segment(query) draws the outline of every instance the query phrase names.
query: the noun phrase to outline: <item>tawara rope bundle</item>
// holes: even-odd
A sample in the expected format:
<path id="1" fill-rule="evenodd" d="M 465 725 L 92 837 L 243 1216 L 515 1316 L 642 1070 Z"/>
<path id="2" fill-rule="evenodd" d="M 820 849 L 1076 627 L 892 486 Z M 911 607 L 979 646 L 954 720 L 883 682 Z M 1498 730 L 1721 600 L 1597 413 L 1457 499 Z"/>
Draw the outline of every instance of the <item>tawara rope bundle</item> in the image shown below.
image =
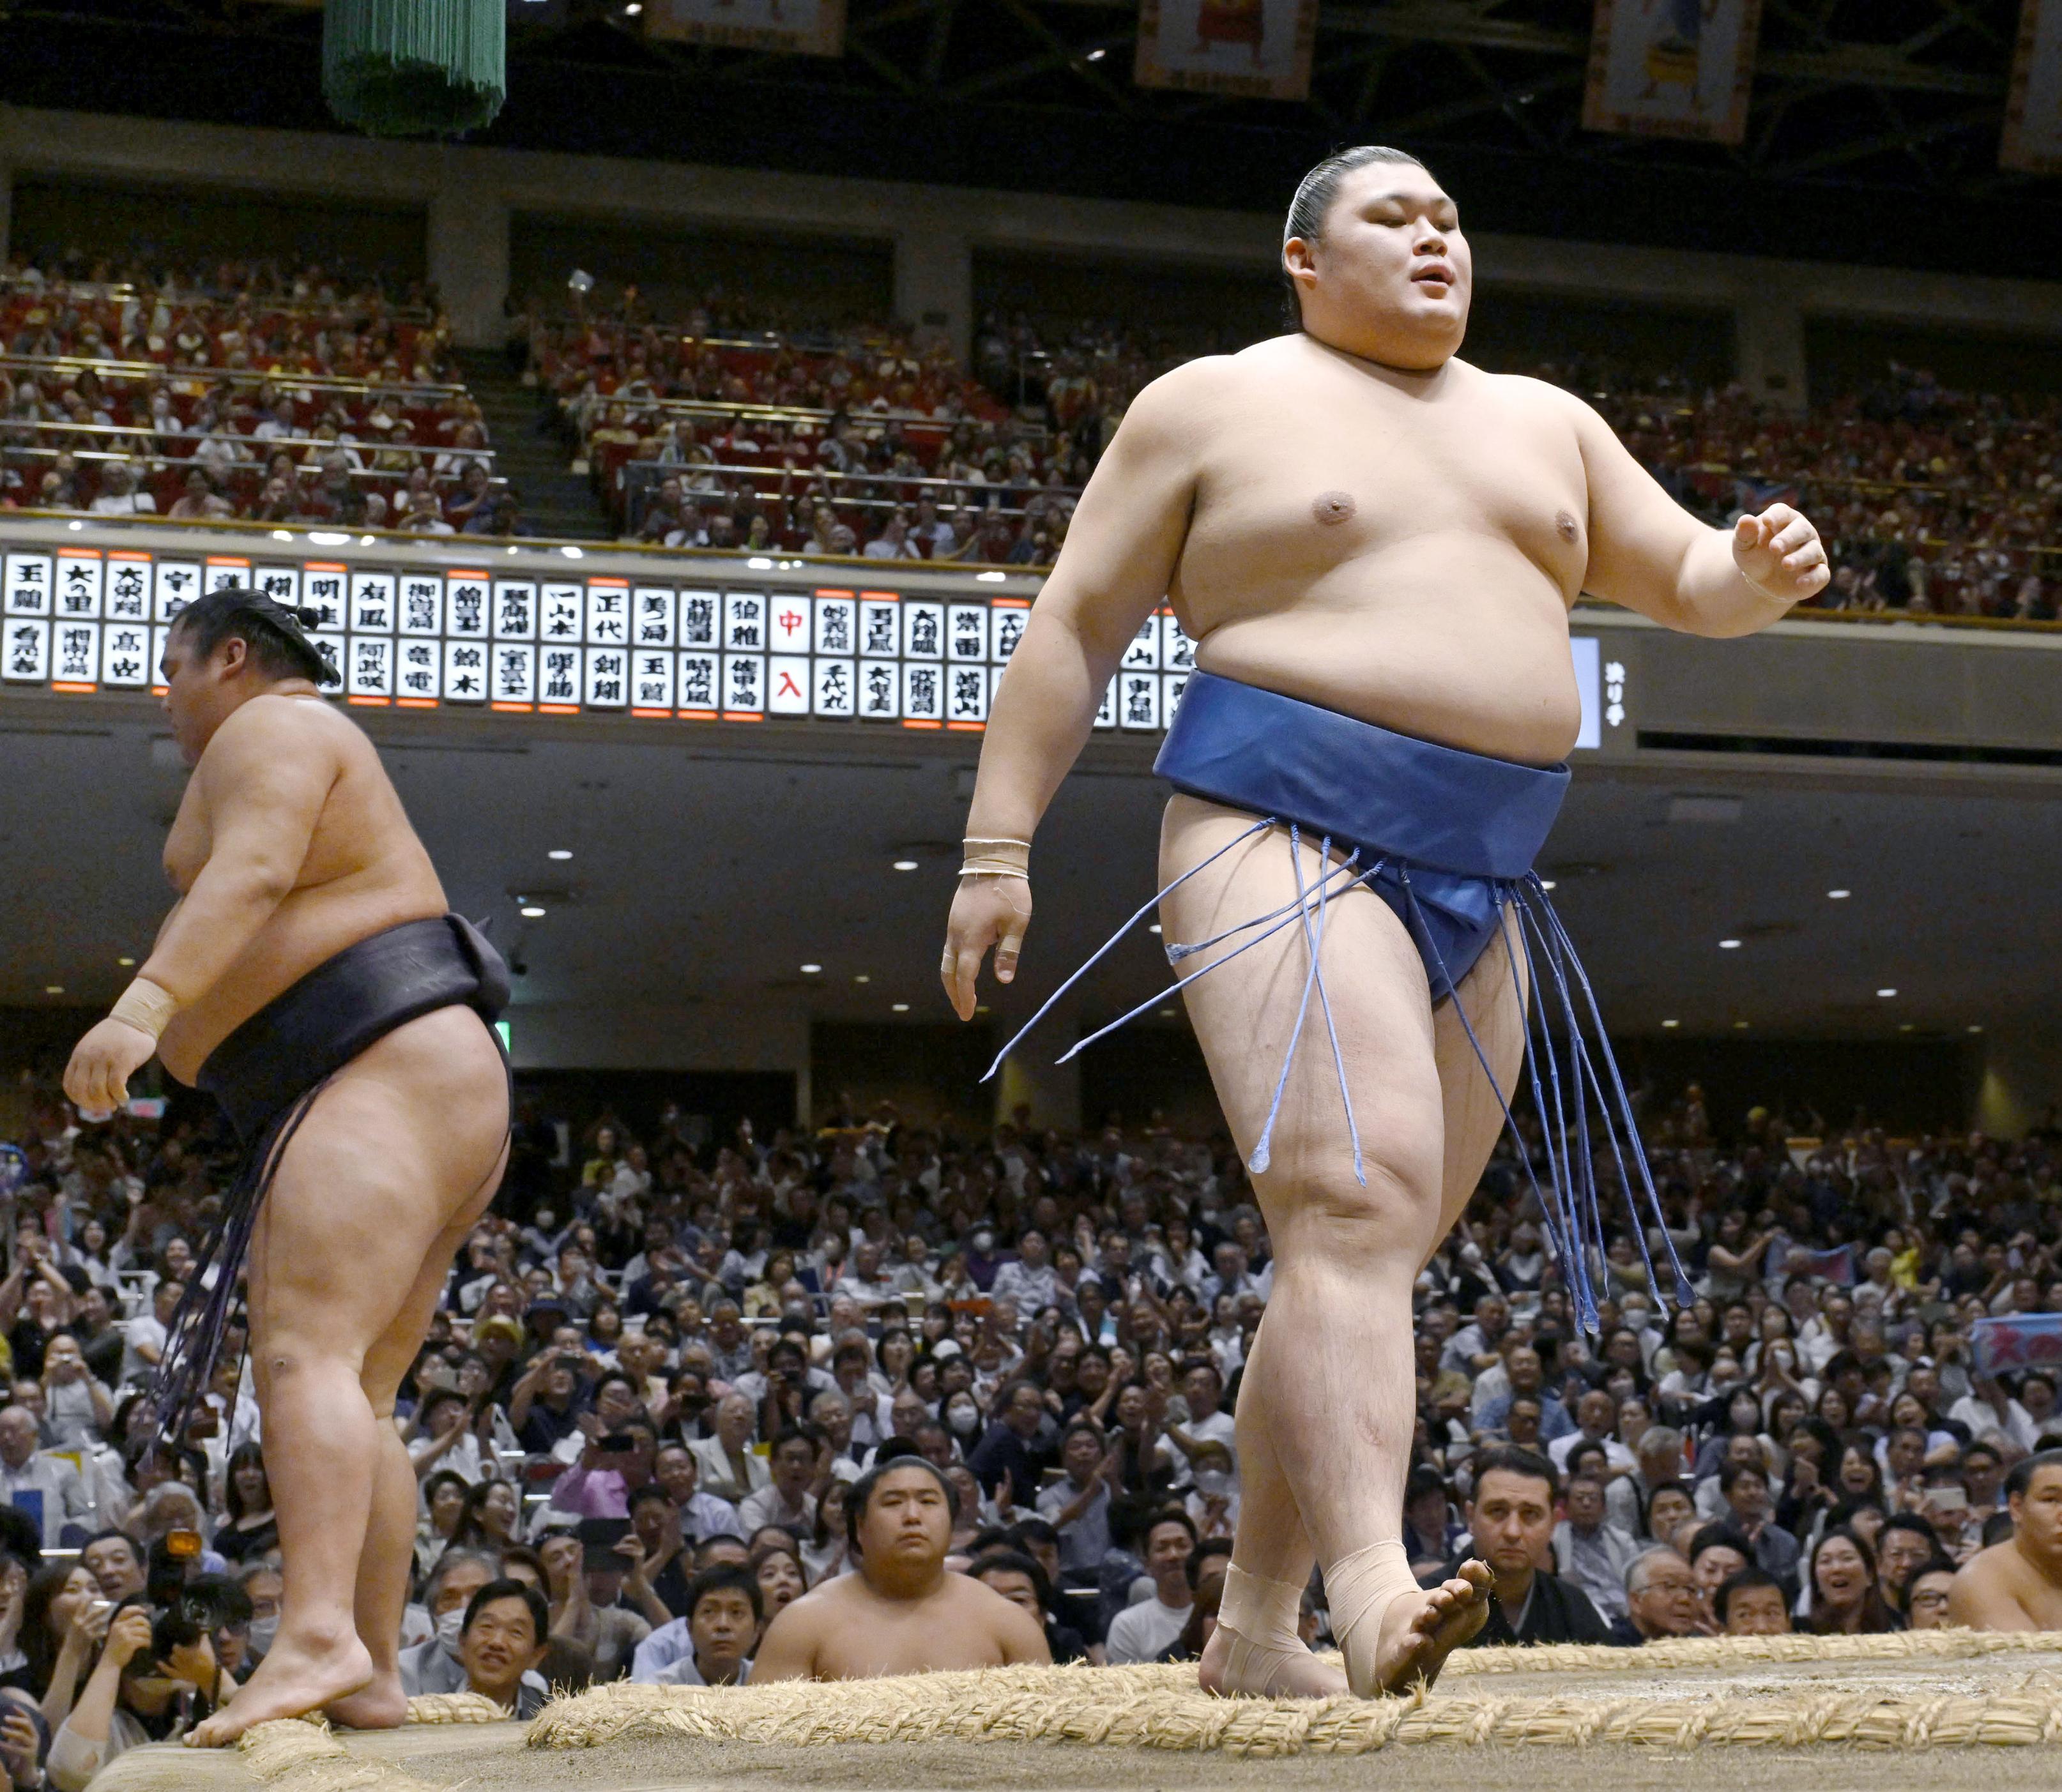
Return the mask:
<path id="1" fill-rule="evenodd" d="M 298 1719 L 260 1723 L 245 1734 L 238 1744 L 244 1766 L 258 1781 L 279 1792 L 444 1792 L 392 1764 L 353 1756 L 323 1722 Z M 410 1700 L 408 1724 L 483 1724 L 503 1721 L 507 1714 L 487 1699 L 470 1694 L 423 1696 Z"/>
<path id="2" fill-rule="evenodd" d="M 943 1740 L 1069 1743 L 1271 1757 L 1300 1753 L 1361 1754 L 1394 1745 L 1444 1743 L 1803 1746 L 1836 1742 L 1879 1749 L 2062 1744 L 2062 1678 L 2033 1674 L 1981 1694 L 1808 1682 L 1699 1698 L 1555 1696 L 1522 1698 L 1474 1690 L 1382 1700 L 1214 1699 L 1196 1687 L 1193 1666 L 1114 1669 L 1021 1667 L 823 1685 L 800 1682 L 717 1690 L 611 1686 L 548 1706 L 527 1735 L 531 1748 L 574 1750 L 626 1738 L 730 1739 L 796 1746 Z M 2062 1637 L 1942 1633 L 1879 1637 L 1693 1639 L 1635 1650 L 1571 1646 L 1461 1653 L 1446 1670 L 1470 1682 L 1509 1671 L 1653 1671 L 1761 1667 L 1783 1662 L 1952 1660 L 2062 1649 Z"/>

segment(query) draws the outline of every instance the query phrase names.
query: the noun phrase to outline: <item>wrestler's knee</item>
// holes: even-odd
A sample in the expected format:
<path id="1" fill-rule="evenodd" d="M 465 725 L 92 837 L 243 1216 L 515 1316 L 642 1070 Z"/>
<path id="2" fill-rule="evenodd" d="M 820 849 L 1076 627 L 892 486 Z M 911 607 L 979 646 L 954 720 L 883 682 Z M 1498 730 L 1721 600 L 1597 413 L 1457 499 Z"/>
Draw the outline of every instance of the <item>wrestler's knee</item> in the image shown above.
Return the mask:
<path id="1" fill-rule="evenodd" d="M 335 1333 L 299 1328 L 271 1334 L 254 1349 L 255 1377 L 267 1393 L 280 1393 L 311 1377 L 334 1375 L 340 1368 L 355 1377 L 363 1373 L 363 1353 L 351 1349 L 347 1340 Z"/>
<path id="2" fill-rule="evenodd" d="M 1410 1259 L 1414 1274 L 1428 1237 L 1438 1224 L 1439 1191 L 1437 1176 L 1428 1177 L 1422 1164 L 1394 1161 L 1383 1155 L 1364 1152 L 1359 1176 L 1350 1165 L 1326 1169 L 1302 1179 L 1280 1206 L 1284 1209 L 1278 1224 L 1270 1217 L 1270 1233 L 1278 1240 L 1278 1248 L 1352 1269 L 1368 1269 L 1393 1259 Z"/>

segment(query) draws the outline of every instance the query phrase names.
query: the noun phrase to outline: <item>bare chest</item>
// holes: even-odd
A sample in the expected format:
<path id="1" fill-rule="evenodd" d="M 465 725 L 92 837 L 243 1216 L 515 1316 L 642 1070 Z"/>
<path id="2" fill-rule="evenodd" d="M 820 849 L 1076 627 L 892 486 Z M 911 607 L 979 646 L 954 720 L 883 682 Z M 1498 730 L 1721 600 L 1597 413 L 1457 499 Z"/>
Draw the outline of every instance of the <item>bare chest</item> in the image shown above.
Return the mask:
<path id="1" fill-rule="evenodd" d="M 1306 582 L 1358 560 L 1422 544 L 1516 552 L 1571 599 L 1579 588 L 1588 558 L 1587 498 L 1579 451 L 1563 420 L 1549 411 L 1508 401 L 1481 375 L 1469 392 L 1446 399 L 1406 399 L 1386 388 L 1323 381 L 1282 395 L 1282 402 L 1248 403 L 1230 427 L 1214 435 L 1203 467 L 1189 537 L 1190 550 L 1266 565 Z"/>
<path id="2" fill-rule="evenodd" d="M 167 879 L 180 896 L 184 896 L 207 863 L 212 850 L 212 833 L 205 803 L 197 779 L 190 780 L 164 845 L 162 860 Z"/>

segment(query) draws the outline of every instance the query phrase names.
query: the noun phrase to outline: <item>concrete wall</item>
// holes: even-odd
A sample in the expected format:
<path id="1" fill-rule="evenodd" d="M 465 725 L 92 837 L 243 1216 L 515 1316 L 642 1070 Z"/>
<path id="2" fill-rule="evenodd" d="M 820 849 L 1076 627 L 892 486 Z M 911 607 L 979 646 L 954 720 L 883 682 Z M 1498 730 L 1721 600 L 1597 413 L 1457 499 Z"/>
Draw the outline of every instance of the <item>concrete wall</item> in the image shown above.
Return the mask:
<path id="1" fill-rule="evenodd" d="M 508 283 L 507 217 L 518 210 L 623 221 L 721 222 L 889 239 L 897 248 L 897 307 L 964 354 L 973 326 L 971 255 L 981 245 L 1107 255 L 1150 263 L 1266 267 L 1278 254 L 1280 222 L 1274 215 L 471 146 L 379 142 L 347 135 L 256 130 L 0 106 L 0 251 L 5 251 L 6 190 L 14 170 L 158 186 L 170 182 L 371 198 L 427 208 L 429 267 L 450 303 L 462 342 L 481 347 L 497 342 Z M 1848 317 L 1997 329 L 2062 339 L 2062 284 L 1856 267 L 1510 235 L 1474 239 L 1478 278 L 1484 286 L 1723 309 L 1735 314 L 1739 369 L 1757 392 L 1781 403 L 1803 403 L 1803 319 Z"/>

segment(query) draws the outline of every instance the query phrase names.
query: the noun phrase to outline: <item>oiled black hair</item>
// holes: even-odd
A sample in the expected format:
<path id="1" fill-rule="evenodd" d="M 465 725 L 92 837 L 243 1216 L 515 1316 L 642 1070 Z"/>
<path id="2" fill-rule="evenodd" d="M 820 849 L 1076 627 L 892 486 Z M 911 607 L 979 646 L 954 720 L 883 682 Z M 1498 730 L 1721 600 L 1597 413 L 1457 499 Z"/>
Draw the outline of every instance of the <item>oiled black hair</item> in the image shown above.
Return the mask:
<path id="1" fill-rule="evenodd" d="M 335 676 L 305 631 L 321 618 L 319 611 L 283 605 L 260 592 L 240 586 L 226 586 L 202 595 L 179 613 L 173 626 L 194 650 L 206 657 L 225 639 L 244 639 L 251 662 L 263 674 L 277 680 L 304 676 L 319 685 L 335 682 Z"/>
<path id="2" fill-rule="evenodd" d="M 1283 244 L 1294 237 L 1315 243 L 1322 238 L 1325 223 L 1346 175 L 1362 166 L 1377 163 L 1424 166 L 1418 157 L 1387 146 L 1360 145 L 1335 151 L 1313 167 L 1301 181 L 1290 204 L 1284 228 Z M 1300 331 L 1302 327 L 1300 299 L 1296 285 L 1284 267 L 1281 272 L 1286 289 L 1285 320 L 1290 329 Z"/>

